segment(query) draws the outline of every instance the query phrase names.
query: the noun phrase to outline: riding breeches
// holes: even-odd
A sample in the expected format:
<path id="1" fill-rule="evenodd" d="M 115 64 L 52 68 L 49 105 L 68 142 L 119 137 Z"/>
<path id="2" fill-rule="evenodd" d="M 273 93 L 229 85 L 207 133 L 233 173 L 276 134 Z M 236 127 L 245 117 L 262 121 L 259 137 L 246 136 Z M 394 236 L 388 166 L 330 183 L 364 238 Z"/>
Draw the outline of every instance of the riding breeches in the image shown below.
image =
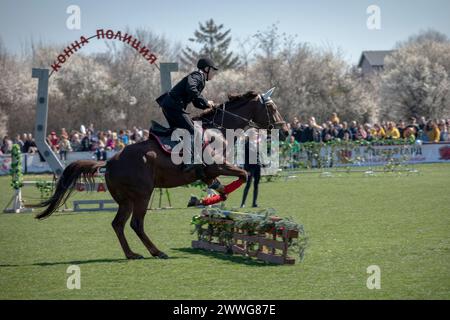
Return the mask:
<path id="1" fill-rule="evenodd" d="M 171 128 L 180 128 L 188 130 L 193 136 L 194 132 L 194 124 L 190 118 L 189 115 L 180 111 L 171 110 L 167 110 L 164 108 L 162 108 L 163 113 Z"/>

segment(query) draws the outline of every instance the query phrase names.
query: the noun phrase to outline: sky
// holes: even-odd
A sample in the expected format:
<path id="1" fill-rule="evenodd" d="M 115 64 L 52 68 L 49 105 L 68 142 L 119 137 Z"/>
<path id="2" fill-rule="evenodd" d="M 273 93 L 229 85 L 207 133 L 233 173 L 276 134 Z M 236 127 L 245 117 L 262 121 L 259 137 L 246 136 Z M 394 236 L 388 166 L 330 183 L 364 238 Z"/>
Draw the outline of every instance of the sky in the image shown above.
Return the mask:
<path id="1" fill-rule="evenodd" d="M 237 49 L 237 40 L 243 40 L 261 30 L 266 30 L 274 23 L 278 23 L 279 31 L 296 36 L 299 41 L 306 42 L 315 47 L 329 47 L 341 50 L 345 59 L 351 63 L 356 64 L 363 50 L 388 50 L 393 48 L 398 41 L 405 40 L 411 35 L 425 29 L 434 28 L 450 37 L 450 0 L 316 0 L 312 1 L 290 0 L 198 0 L 194 1 L 168 0 L 130 0 L 126 1 L 108 0 L 91 1 L 87 0 L 0 0 L 0 36 L 9 52 L 20 53 L 23 47 L 32 39 L 50 43 L 68 44 L 78 39 L 82 35 L 88 36 L 95 35 L 95 31 L 100 28 L 118 30 L 129 28 L 143 27 L 164 35 L 171 40 L 180 42 L 184 47 L 197 28 L 199 22 L 204 22 L 210 18 L 230 29 L 233 40 L 233 49 Z M 81 10 L 81 30 L 70 30 L 65 26 L 69 15 L 66 11 L 69 5 L 78 5 Z M 369 16 L 366 9 L 371 5 L 377 5 L 380 9 L 380 30 L 369 30 L 367 23 Z M 100 52 L 106 50 L 104 43 L 97 41 L 82 50 L 88 52 Z"/>

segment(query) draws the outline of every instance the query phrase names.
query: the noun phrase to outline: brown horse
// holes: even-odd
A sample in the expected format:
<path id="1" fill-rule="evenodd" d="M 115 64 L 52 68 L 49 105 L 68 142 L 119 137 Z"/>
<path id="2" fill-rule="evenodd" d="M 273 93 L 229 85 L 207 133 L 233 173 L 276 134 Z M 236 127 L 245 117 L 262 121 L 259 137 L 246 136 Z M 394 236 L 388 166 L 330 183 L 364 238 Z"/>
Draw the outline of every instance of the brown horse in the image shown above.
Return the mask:
<path id="1" fill-rule="evenodd" d="M 138 259 L 143 257 L 131 250 L 124 234 L 124 226 L 131 215 L 131 227 L 146 247 L 152 256 L 160 258 L 169 258 L 155 246 L 144 231 L 144 219 L 150 198 L 154 188 L 170 188 L 185 185 L 199 180 L 195 171 L 184 172 L 181 165 L 175 165 L 168 154 L 162 150 L 158 142 L 151 138 L 145 141 L 127 146 L 105 163 L 88 160 L 75 161 L 66 167 L 56 185 L 55 191 L 51 198 L 37 206 L 47 208 L 35 217 L 39 220 L 49 216 L 65 203 L 75 188 L 77 182 L 82 178 L 88 183 L 92 183 L 94 178 L 100 168 L 105 168 L 105 178 L 109 191 L 114 199 L 118 204 L 118 211 L 111 224 L 116 234 L 127 259 Z M 231 97 L 229 101 L 223 105 L 203 113 L 197 119 L 202 119 L 207 124 L 222 128 L 235 129 L 252 126 L 269 129 L 279 127 L 281 133 L 287 134 L 287 127 L 270 96 L 259 95 L 253 91 L 240 96 Z M 215 181 L 218 176 L 234 176 L 239 178 L 237 187 L 247 180 L 247 172 L 228 163 L 207 165 L 204 169 L 202 180 L 209 186 Z M 227 189 L 215 182 L 215 188 L 220 192 L 230 193 L 233 188 Z M 227 196 L 221 195 L 223 200 Z"/>

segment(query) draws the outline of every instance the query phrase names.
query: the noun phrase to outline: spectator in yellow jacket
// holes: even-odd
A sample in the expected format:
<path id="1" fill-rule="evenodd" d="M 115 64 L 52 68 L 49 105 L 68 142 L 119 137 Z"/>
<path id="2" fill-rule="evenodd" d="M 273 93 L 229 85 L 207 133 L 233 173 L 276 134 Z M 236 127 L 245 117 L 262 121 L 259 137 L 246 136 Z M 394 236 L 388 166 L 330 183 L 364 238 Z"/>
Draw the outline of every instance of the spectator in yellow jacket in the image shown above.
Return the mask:
<path id="1" fill-rule="evenodd" d="M 399 139 L 401 136 L 399 131 L 396 127 L 394 122 L 388 122 L 387 126 L 386 137 L 388 139 Z"/>
<path id="2" fill-rule="evenodd" d="M 437 125 L 434 121 L 430 120 L 429 120 L 426 125 L 424 130 L 426 135 L 427 135 L 429 143 L 430 142 L 439 142 L 440 140 L 440 131 Z"/>
<path id="3" fill-rule="evenodd" d="M 332 113 L 332 116 L 330 120 L 335 126 L 338 125 L 339 125 L 340 121 L 339 116 L 338 118 L 337 113 Z"/>
<path id="4" fill-rule="evenodd" d="M 386 135 L 384 128 L 382 127 L 377 123 L 376 123 L 370 131 L 371 136 L 375 139 L 384 139 Z"/>

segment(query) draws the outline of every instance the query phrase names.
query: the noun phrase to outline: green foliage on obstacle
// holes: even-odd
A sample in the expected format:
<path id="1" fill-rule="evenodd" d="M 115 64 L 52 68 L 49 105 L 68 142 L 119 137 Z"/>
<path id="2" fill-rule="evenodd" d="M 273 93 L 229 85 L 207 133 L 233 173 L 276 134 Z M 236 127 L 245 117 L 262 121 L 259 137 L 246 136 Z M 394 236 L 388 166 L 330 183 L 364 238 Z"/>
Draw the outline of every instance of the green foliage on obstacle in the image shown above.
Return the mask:
<path id="1" fill-rule="evenodd" d="M 40 194 L 40 198 L 42 201 L 48 199 L 51 195 L 53 191 L 54 184 L 52 182 L 44 180 L 39 180 L 41 181 L 37 181 L 35 187 L 39 190 Z"/>
<path id="2" fill-rule="evenodd" d="M 21 151 L 20 147 L 18 144 L 14 144 L 12 147 L 11 155 L 12 157 L 10 173 L 12 177 L 11 185 L 13 189 L 18 190 L 23 186 L 23 175 L 22 170 Z"/>

